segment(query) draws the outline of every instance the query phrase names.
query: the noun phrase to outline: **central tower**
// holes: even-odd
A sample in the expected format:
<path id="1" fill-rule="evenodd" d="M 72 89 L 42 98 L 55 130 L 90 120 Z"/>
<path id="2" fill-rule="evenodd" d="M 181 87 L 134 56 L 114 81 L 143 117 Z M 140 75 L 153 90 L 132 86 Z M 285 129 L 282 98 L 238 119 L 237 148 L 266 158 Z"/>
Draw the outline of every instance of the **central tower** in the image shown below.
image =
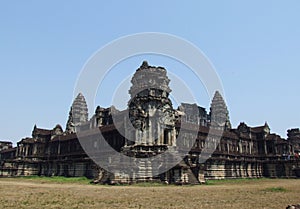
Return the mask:
<path id="1" fill-rule="evenodd" d="M 176 141 L 176 136 L 175 123 L 176 119 L 175 115 L 176 111 L 172 108 L 172 103 L 169 97 L 171 90 L 168 85 L 170 81 L 167 75 L 166 69 L 159 67 L 149 66 L 145 60 L 140 67 L 136 71 L 131 80 L 132 85 L 129 91 L 131 97 L 128 103 L 128 114 L 125 118 L 125 137 L 126 135 L 125 145 L 122 150 L 122 154 L 133 158 L 133 164 L 137 166 L 132 172 L 130 176 L 136 181 L 150 181 L 168 177 L 165 175 L 161 176 L 157 176 L 158 173 L 162 173 L 160 170 L 167 166 L 170 160 L 163 155 L 162 154 L 169 150 L 175 151 Z"/>
<path id="2" fill-rule="evenodd" d="M 131 98 L 128 103 L 129 115 L 129 119 L 133 127 L 134 133 L 132 136 L 135 145 L 158 145 L 175 146 L 175 111 L 172 106 L 172 103 L 169 97 L 171 90 L 169 86 L 170 81 L 167 75 L 166 69 L 159 67 L 149 66 L 145 60 L 135 73 L 131 81 L 132 85 L 129 91 Z"/>

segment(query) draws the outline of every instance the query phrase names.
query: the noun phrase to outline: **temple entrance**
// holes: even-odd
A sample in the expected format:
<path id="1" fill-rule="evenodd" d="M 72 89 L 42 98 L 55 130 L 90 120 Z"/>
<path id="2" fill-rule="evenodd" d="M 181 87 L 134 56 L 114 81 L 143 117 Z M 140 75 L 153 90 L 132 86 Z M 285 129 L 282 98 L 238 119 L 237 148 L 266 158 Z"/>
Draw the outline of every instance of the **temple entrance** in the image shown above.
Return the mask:
<path id="1" fill-rule="evenodd" d="M 168 129 L 164 129 L 164 139 L 163 143 L 167 145 L 168 145 L 168 138 L 169 130 Z"/>

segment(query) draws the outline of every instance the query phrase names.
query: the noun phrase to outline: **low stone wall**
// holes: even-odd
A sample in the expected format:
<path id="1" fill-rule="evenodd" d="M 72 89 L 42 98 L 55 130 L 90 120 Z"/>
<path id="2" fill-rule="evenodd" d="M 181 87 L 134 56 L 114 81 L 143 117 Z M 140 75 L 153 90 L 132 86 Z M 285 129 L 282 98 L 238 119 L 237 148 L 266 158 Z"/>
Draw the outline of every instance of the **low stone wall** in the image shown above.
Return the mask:
<path id="1" fill-rule="evenodd" d="M 296 161 L 290 160 L 291 161 L 285 160 L 281 160 L 283 161 L 272 161 L 264 162 L 263 167 L 263 176 L 266 177 L 272 178 L 289 177 L 296 177 L 295 168 L 299 167 L 298 166 Z"/>
<path id="2" fill-rule="evenodd" d="M 42 176 L 57 176 L 76 177 L 80 177 L 85 176 L 89 178 L 93 178 L 98 175 L 93 162 L 89 160 L 85 161 L 77 162 L 74 161 L 46 162 L 5 162 L 0 168 L 0 177 L 25 176 L 35 176 L 33 175 Z"/>
<path id="3" fill-rule="evenodd" d="M 206 180 L 217 179 L 251 178 L 260 178 L 262 177 L 277 178 L 283 177 L 284 178 L 296 177 L 296 171 L 298 167 L 297 162 L 292 160 L 272 161 L 266 161 L 262 162 L 256 161 L 248 161 L 209 159 L 203 166 L 203 164 L 198 168 L 195 167 L 194 176 L 192 171 L 187 172 L 187 170 L 182 168 L 178 169 L 172 168 L 172 174 L 166 173 L 165 181 L 172 182 L 183 182 L 190 183 L 191 179 L 195 176 L 193 183 L 197 182 L 202 182 Z M 0 169 L 0 177 L 23 176 L 41 175 L 42 176 L 55 176 L 78 177 L 85 176 L 89 178 L 97 178 L 99 175 L 99 170 L 96 165 L 91 160 L 87 159 L 88 160 L 74 161 L 69 160 L 63 161 L 33 162 L 19 161 L 9 160 L 5 162 L 2 162 Z M 131 181 L 128 176 L 120 175 L 116 175 L 114 179 L 118 182 L 123 182 L 123 183 Z M 168 177 L 173 176 L 169 180 Z"/>
<path id="4" fill-rule="evenodd" d="M 52 162 L 46 163 L 41 165 L 40 175 L 49 176 L 57 176 L 76 177 L 80 177 L 85 176 L 89 178 L 93 178 L 96 176 L 95 171 L 93 167 L 94 164 L 92 162 L 88 161 L 83 162 L 67 161 L 66 162 L 62 161 L 63 162 Z"/>
<path id="5" fill-rule="evenodd" d="M 237 161 L 219 160 L 209 160 L 205 165 L 204 170 L 205 168 L 204 173 L 205 179 L 211 180 L 212 179 L 222 179 L 241 178 L 259 178 L 263 176 L 262 171 L 263 168 L 262 163 L 258 162 Z"/>

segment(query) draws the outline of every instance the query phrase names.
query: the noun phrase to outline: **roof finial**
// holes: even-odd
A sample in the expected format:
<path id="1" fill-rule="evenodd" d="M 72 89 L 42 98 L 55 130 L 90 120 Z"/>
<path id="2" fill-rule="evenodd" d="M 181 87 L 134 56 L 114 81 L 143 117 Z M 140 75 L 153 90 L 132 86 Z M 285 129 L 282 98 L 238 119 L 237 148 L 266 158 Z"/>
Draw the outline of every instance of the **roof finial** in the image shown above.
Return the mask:
<path id="1" fill-rule="evenodd" d="M 143 61 L 143 62 L 140 68 L 143 69 L 145 69 L 149 67 L 148 62 L 147 61 Z"/>

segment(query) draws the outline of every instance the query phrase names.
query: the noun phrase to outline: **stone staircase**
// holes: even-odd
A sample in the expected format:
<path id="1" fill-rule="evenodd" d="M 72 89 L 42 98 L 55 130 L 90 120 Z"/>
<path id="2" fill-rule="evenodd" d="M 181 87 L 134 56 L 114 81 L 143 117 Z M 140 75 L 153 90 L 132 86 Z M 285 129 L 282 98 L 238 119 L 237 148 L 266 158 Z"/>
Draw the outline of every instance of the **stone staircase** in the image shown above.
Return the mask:
<path id="1" fill-rule="evenodd" d="M 191 184 L 199 184 L 199 181 L 198 180 L 190 168 L 189 167 L 186 171 L 188 178 L 188 183 Z"/>
<path id="2" fill-rule="evenodd" d="M 144 160 L 139 160 L 138 162 L 138 166 L 139 168 L 137 173 L 136 174 L 136 180 L 139 181 L 147 181 L 152 180 L 152 167 L 151 162 L 150 160 L 146 160 L 142 159 Z"/>

